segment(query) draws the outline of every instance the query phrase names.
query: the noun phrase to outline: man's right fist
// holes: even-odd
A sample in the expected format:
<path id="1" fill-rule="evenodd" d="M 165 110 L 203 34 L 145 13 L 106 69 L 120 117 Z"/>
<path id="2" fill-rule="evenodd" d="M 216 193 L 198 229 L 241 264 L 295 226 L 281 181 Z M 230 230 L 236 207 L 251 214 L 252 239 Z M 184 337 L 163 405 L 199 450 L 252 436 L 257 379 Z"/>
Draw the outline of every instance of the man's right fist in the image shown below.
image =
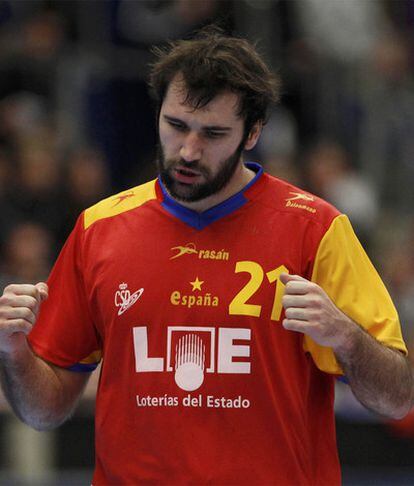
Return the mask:
<path id="1" fill-rule="evenodd" d="M 31 331 L 32 327 L 36 321 L 39 311 L 41 302 L 47 299 L 48 295 L 48 287 L 46 283 L 40 282 L 35 285 L 25 284 L 12 284 L 7 286 L 4 290 L 3 294 L 0 298 L 0 352 L 7 354 L 16 351 L 26 340 L 25 336 Z"/>

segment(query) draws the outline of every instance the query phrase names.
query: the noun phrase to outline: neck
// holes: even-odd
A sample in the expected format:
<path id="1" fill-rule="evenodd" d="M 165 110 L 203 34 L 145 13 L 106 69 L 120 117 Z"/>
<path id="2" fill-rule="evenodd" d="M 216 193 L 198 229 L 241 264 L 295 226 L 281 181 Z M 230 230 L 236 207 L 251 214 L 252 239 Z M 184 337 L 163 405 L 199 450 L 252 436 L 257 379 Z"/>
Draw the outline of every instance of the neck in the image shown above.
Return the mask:
<path id="1" fill-rule="evenodd" d="M 240 191 L 255 177 L 255 172 L 248 168 L 242 163 L 240 163 L 228 184 L 221 190 L 219 192 L 201 200 L 193 202 L 179 201 L 181 205 L 197 212 L 203 212 L 221 203 Z"/>

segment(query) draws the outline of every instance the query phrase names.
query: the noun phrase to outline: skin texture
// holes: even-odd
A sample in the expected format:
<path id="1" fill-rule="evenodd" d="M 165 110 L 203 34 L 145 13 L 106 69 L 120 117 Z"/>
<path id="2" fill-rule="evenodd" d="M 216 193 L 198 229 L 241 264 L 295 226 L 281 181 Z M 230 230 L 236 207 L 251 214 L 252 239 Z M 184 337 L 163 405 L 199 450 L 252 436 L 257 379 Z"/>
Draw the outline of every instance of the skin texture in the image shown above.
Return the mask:
<path id="1" fill-rule="evenodd" d="M 237 114 L 238 99 L 236 93 L 222 92 L 203 108 L 195 110 L 184 103 L 183 83 L 178 76 L 170 85 L 160 112 L 159 135 L 162 153 L 161 168 L 169 174 L 169 192 L 185 206 L 196 211 L 204 211 L 220 203 L 242 189 L 255 176 L 237 157 L 241 147 L 252 149 L 256 143 L 261 131 L 261 124 L 256 124 L 243 142 L 244 122 Z M 410 409 L 413 391 L 411 372 L 406 359 L 398 352 L 385 347 L 369 336 L 338 309 L 319 286 L 300 277 L 285 275 L 280 278 L 287 285 L 283 302 L 287 318 L 282 322 L 288 332 L 302 332 L 308 334 L 318 343 L 332 347 L 348 378 L 355 394 L 368 408 L 391 417 L 401 417 Z M 0 375 L 4 391 L 16 413 L 22 420 L 37 429 L 49 429 L 62 423 L 73 411 L 88 379 L 88 374 L 68 371 L 49 364 L 34 355 L 27 342 L 26 338 L 37 318 L 41 303 L 48 297 L 47 284 L 39 283 L 35 285 L 9 285 L 0 299 Z M 218 190 L 210 190 L 218 176 L 222 175 L 226 175 Z M 211 193 L 200 198 L 200 189 Z"/>
<path id="2" fill-rule="evenodd" d="M 377 341 L 336 307 L 322 288 L 300 276 L 283 274 L 280 279 L 285 285 L 285 293 L 282 301 L 285 311 L 285 318 L 282 324 L 286 330 L 304 333 L 311 337 L 314 341 L 323 346 L 331 347 L 344 372 L 353 392 L 360 402 L 368 408 L 382 415 L 400 419 L 407 414 L 413 402 L 413 378 L 408 360 L 401 352 L 387 347 Z"/>
<path id="3" fill-rule="evenodd" d="M 48 286 L 42 282 L 35 285 L 10 285 L 5 288 L 3 294 L 0 298 L 0 376 L 3 390 L 17 416 L 34 428 L 40 430 L 46 430 L 55 427 L 63 422 L 73 411 L 88 379 L 88 374 L 74 373 L 47 363 L 35 355 L 28 345 L 26 338 L 37 318 L 41 302 L 48 298 Z"/>
<path id="4" fill-rule="evenodd" d="M 218 204 L 242 189 L 255 175 L 242 164 L 240 155 L 236 158 L 234 170 L 222 188 L 200 200 L 191 196 L 194 192 L 194 187 L 207 185 L 222 172 L 230 158 L 234 163 L 234 156 L 239 153 L 244 131 L 244 121 L 237 114 L 238 96 L 230 92 L 224 92 L 218 95 L 206 106 L 197 110 L 185 103 L 185 89 L 179 76 L 175 77 L 168 89 L 160 112 L 159 129 L 160 144 L 164 162 L 161 161 L 162 169 L 166 170 L 173 181 L 169 193 L 185 206 L 196 211 L 204 211 Z M 255 146 L 261 131 L 261 124 L 256 124 L 248 136 L 244 144 L 244 149 L 249 150 Z"/>

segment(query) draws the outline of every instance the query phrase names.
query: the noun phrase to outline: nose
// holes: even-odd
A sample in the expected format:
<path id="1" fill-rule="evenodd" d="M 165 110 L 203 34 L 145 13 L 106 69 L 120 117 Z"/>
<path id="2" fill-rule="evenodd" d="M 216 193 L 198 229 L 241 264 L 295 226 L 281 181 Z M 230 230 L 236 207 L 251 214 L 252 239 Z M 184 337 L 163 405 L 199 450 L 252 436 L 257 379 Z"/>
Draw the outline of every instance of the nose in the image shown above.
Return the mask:
<path id="1" fill-rule="evenodd" d="M 201 159 L 202 151 L 202 142 L 199 137 L 197 133 L 189 132 L 185 137 L 182 142 L 181 146 L 180 153 L 181 158 L 187 162 L 195 161 Z"/>

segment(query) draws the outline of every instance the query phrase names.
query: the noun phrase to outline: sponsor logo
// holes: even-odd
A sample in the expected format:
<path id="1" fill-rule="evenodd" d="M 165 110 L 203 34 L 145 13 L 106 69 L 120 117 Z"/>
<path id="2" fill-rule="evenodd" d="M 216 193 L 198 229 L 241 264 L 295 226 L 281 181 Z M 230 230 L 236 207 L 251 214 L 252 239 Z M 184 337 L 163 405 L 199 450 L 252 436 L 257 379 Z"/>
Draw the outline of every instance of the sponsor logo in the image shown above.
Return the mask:
<path id="1" fill-rule="evenodd" d="M 122 315 L 122 314 L 136 303 L 141 296 L 144 291 L 144 287 L 132 293 L 129 291 L 127 283 L 121 283 L 118 290 L 115 292 L 114 301 L 115 305 L 118 309 L 118 316 Z"/>
<path id="2" fill-rule="evenodd" d="M 177 251 L 177 253 L 171 257 L 170 258 L 170 259 L 174 259 L 182 256 L 186 254 L 198 254 L 198 250 L 196 248 L 194 243 L 187 243 L 186 245 L 182 246 L 177 246 L 170 249 L 173 251 Z"/>
<path id="3" fill-rule="evenodd" d="M 189 242 L 184 245 L 179 245 L 171 248 L 171 251 L 175 252 L 173 256 L 170 257 L 170 259 L 175 259 L 187 254 L 197 255 L 198 259 L 218 260 L 228 261 L 230 256 L 229 252 L 224 249 L 219 250 L 213 249 L 203 249 L 197 250 L 196 246 L 193 242 Z"/>
<path id="4" fill-rule="evenodd" d="M 219 300 L 218 296 L 214 296 L 210 293 L 206 293 L 198 296 L 193 295 L 189 295 L 183 294 L 177 290 L 171 293 L 170 300 L 171 304 L 175 306 L 183 306 L 189 308 L 196 306 L 197 307 L 217 307 L 219 304 Z"/>
<path id="5" fill-rule="evenodd" d="M 314 201 L 314 197 L 310 195 L 302 193 L 294 192 L 290 191 L 290 194 L 293 194 L 293 196 L 289 198 L 286 199 L 286 201 L 302 200 L 305 201 Z"/>
<path id="6" fill-rule="evenodd" d="M 118 205 L 127 199 L 134 196 L 136 194 L 132 191 L 130 191 L 128 192 L 114 197 L 115 203 L 112 207 L 114 207 Z"/>
<path id="7" fill-rule="evenodd" d="M 192 293 L 197 291 L 197 295 L 191 294 L 187 294 L 183 293 L 178 290 L 173 291 L 170 296 L 170 301 L 172 305 L 177 306 L 183 306 L 189 308 L 196 306 L 200 307 L 217 307 L 219 304 L 219 300 L 218 296 L 215 296 L 208 292 L 203 294 L 202 290 L 202 286 L 205 281 L 199 280 L 198 275 L 195 280 L 189 283 L 192 287 Z"/>
<path id="8" fill-rule="evenodd" d="M 285 207 L 291 207 L 305 210 L 312 213 L 316 213 L 317 211 L 316 209 L 306 204 L 298 202 L 297 201 L 313 202 L 315 199 L 314 197 L 308 194 L 290 191 L 290 192 L 293 196 L 289 198 L 285 199 L 286 203 Z"/>
<path id="9" fill-rule="evenodd" d="M 236 397 L 219 397 L 212 395 L 203 396 L 201 393 L 195 396 L 190 393 L 182 398 L 175 396 L 171 396 L 166 394 L 159 396 L 144 396 L 136 395 L 137 407 L 177 407 L 181 403 L 183 407 L 201 408 L 199 407 L 214 408 L 239 409 L 243 408 L 245 409 L 250 407 L 250 400 L 240 395 Z"/>
<path id="10" fill-rule="evenodd" d="M 167 338 L 164 356 L 150 357 L 150 346 L 147 327 L 133 327 L 133 339 L 135 359 L 135 369 L 136 373 L 151 372 L 164 372 L 171 373 L 177 386 L 182 390 L 191 392 L 197 390 L 203 385 L 207 373 L 222 374 L 251 374 L 250 352 L 251 330 L 246 328 L 240 328 L 181 326 L 168 326 L 167 331 Z M 211 406 L 215 407 L 213 399 Z"/>

